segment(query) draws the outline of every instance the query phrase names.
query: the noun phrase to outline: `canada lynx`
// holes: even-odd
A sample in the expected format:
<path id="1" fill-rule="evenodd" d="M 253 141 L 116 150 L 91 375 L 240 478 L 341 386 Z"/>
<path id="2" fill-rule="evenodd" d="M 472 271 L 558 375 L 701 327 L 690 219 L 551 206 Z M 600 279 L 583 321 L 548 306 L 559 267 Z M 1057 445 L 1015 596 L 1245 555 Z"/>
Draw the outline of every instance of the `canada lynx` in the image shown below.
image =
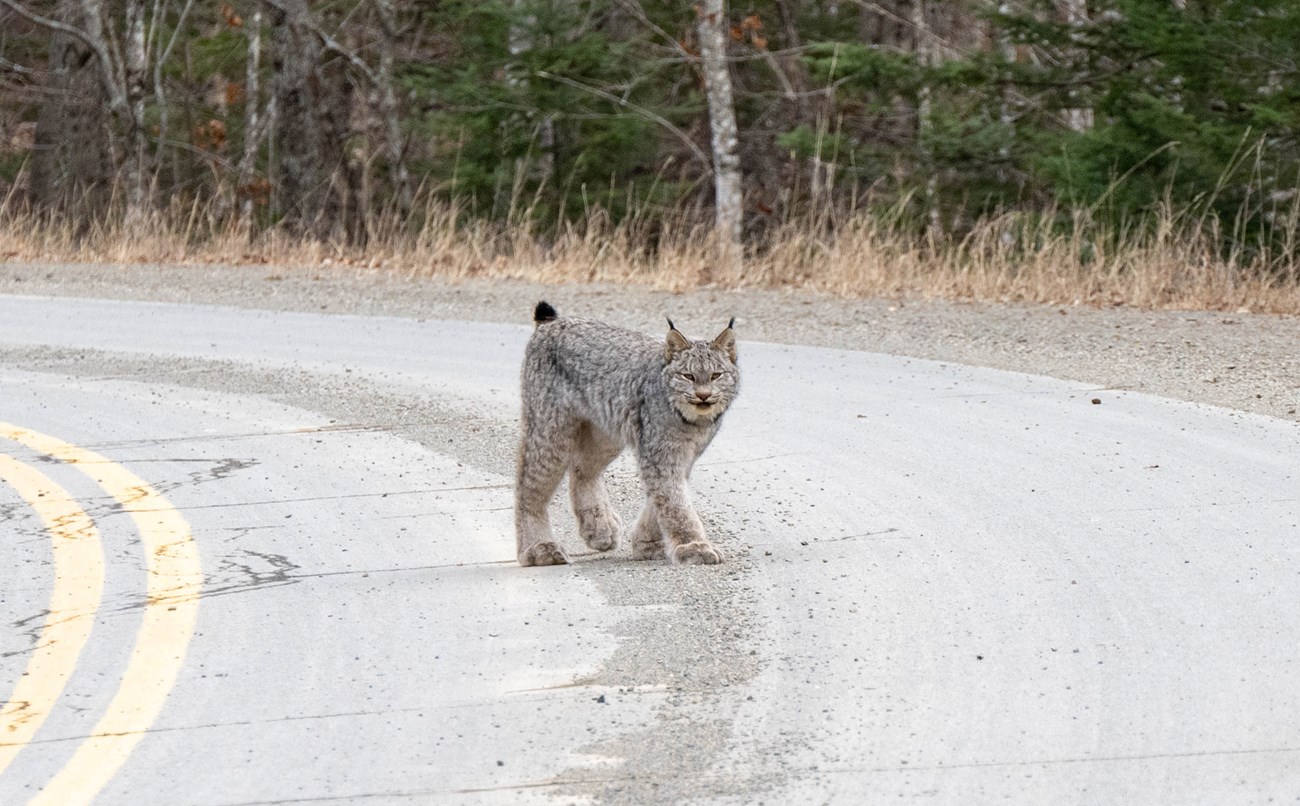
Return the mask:
<path id="1" fill-rule="evenodd" d="M 712 341 L 689 341 L 670 322 L 666 342 L 589 319 L 558 318 L 553 306 L 541 301 L 533 312 L 536 328 L 526 350 L 522 371 L 522 430 L 516 490 L 517 559 L 522 566 L 564 564 L 569 559 L 552 535 L 548 505 L 566 471 L 569 475 L 570 492 L 580 534 L 590 548 L 605 552 L 617 547 L 622 526 L 601 481 L 602 470 L 627 446 L 635 451 L 646 493 L 646 503 L 630 534 L 634 559 L 665 558 L 680 564 L 716 564 L 723 560 L 718 549 L 707 540 L 701 520 L 690 503 L 687 480 L 691 467 L 716 434 L 722 416 L 739 390 L 733 321 Z"/>

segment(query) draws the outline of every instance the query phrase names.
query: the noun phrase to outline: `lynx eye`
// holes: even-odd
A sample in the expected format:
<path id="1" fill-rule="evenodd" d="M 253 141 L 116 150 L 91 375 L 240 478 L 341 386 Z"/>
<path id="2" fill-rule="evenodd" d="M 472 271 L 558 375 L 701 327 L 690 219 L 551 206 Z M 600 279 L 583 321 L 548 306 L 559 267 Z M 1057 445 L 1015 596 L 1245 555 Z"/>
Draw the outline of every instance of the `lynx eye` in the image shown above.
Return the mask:
<path id="1" fill-rule="evenodd" d="M 718 372 L 713 372 L 710 377 L 710 381 L 715 381 L 720 378 L 722 373 Z"/>
<path id="2" fill-rule="evenodd" d="M 692 383 L 696 382 L 695 374 L 690 373 L 682 373 L 681 376 L 686 380 Z"/>

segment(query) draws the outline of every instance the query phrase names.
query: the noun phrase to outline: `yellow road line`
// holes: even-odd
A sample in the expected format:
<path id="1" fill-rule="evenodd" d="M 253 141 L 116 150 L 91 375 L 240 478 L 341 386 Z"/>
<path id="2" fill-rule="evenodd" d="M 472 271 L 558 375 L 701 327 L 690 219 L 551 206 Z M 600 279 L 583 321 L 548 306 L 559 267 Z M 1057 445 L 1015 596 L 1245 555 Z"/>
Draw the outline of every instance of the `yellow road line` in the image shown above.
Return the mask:
<path id="1" fill-rule="evenodd" d="M 89 516 L 66 491 L 47 476 L 9 456 L 0 453 L 0 478 L 14 489 L 40 517 L 52 540 L 54 578 L 48 611 L 24 674 L 17 682 L 7 702 L 0 709 L 0 774 L 5 770 L 26 744 L 31 741 L 60 696 L 90 635 L 101 599 L 104 579 L 104 558 L 98 530 Z"/>
<path id="2" fill-rule="evenodd" d="M 146 553 L 147 597 L 137 641 L 117 691 L 100 721 L 68 762 L 30 803 L 45 806 L 68 806 L 90 802 L 122 766 L 160 712 L 183 666 L 184 656 L 194 631 L 203 580 L 199 553 L 187 522 L 157 490 L 137 475 L 99 455 L 52 437 L 0 422 L 0 435 L 77 467 L 110 494 L 133 519 Z"/>

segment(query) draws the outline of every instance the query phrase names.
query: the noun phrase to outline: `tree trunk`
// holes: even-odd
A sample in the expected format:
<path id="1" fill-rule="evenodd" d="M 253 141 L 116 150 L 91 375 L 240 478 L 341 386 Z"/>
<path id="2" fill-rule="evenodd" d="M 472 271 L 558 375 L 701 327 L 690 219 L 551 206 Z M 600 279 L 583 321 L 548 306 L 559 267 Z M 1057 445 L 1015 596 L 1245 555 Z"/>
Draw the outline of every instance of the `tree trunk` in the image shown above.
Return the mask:
<path id="1" fill-rule="evenodd" d="M 57 18 L 42 17 L 13 0 L 2 2 L 28 20 L 51 31 L 51 81 L 60 100 L 41 113 L 37 136 L 38 156 L 34 167 L 33 198 L 57 205 L 73 205 L 67 209 L 82 216 L 103 214 L 105 207 L 96 197 L 77 198 L 99 180 L 93 177 L 87 186 L 85 170 L 73 170 L 61 189 L 61 154 L 67 154 L 66 164 L 94 165 L 105 152 L 113 168 L 108 179 L 124 183 L 125 224 L 134 228 L 144 217 L 148 203 L 147 139 L 144 121 L 148 58 L 145 31 L 146 0 L 127 0 L 122 6 L 124 24 L 120 36 L 114 27 L 106 25 L 102 0 L 62 0 L 55 9 Z M 83 141 L 89 119 L 107 124 L 105 112 L 111 112 L 126 144 L 112 135 L 113 126 L 96 126 L 101 143 L 97 148 Z M 90 92 L 90 81 L 81 78 L 92 73 L 101 91 Z M 63 99 L 75 106 L 63 106 Z M 82 90 L 80 98 L 72 90 Z"/>
<path id="2" fill-rule="evenodd" d="M 1016 126 L 1013 111 L 1014 99 L 1009 81 L 999 89 L 999 123 L 1014 136 Z M 1016 47 L 1010 40 L 1004 29 L 990 29 L 991 40 L 1004 60 L 1010 64 L 1016 63 L 1018 59 Z M 1011 161 L 1011 150 L 1009 144 L 1004 144 L 999 147 L 998 155 L 1000 162 L 998 170 L 998 180 L 1005 182 L 1010 178 L 1008 171 Z M 1015 10 L 1011 0 L 994 0 L 995 4 L 994 10 L 1003 14 L 1010 14 Z"/>
<path id="3" fill-rule="evenodd" d="M 864 3 L 860 5 L 859 25 L 862 39 L 867 42 L 895 50 L 906 50 L 914 40 L 911 24 L 912 11 L 903 6 L 912 6 L 912 0 L 880 0 L 880 2 Z"/>
<path id="4" fill-rule="evenodd" d="M 244 96 L 245 102 L 242 153 L 238 168 L 237 191 L 239 198 L 239 226 L 242 231 L 251 235 L 255 194 L 253 184 L 253 178 L 261 133 L 262 119 L 259 115 L 262 18 L 261 6 L 254 6 L 250 17 L 245 23 L 248 46 Z"/>
<path id="5" fill-rule="evenodd" d="M 704 0 L 699 4 L 698 35 L 709 117 L 714 167 L 715 203 L 715 228 L 723 253 L 724 266 L 733 270 L 738 269 L 742 255 L 743 213 L 742 180 L 738 150 L 738 137 L 729 67 L 727 62 L 728 22 L 725 9 L 725 0 Z"/>
<path id="6" fill-rule="evenodd" d="M 128 0 L 125 10 L 124 63 L 123 76 L 127 101 L 126 127 L 127 131 L 127 148 L 124 161 L 125 201 L 125 222 L 128 228 L 134 228 L 142 223 L 147 208 L 149 175 L 147 168 L 147 144 L 144 118 L 147 69 L 147 59 L 145 39 L 145 0 Z"/>
<path id="7" fill-rule="evenodd" d="M 927 83 L 922 83 L 917 94 L 917 138 L 919 151 L 922 157 L 922 169 L 927 173 L 924 192 L 924 199 L 930 235 L 934 237 L 939 235 L 941 230 L 941 220 L 937 197 L 938 175 L 931 147 L 928 142 L 932 131 L 931 88 Z M 914 0 L 912 7 L 912 21 L 915 39 L 915 52 L 922 67 L 928 68 L 935 63 L 935 47 L 926 12 L 924 0 Z"/>
<path id="8" fill-rule="evenodd" d="M 1059 10 L 1065 21 L 1074 32 L 1073 36 L 1077 38 L 1079 29 L 1088 23 L 1086 0 L 1059 0 L 1058 5 Z M 1064 109 L 1065 124 L 1072 130 L 1078 132 L 1086 131 L 1092 128 L 1094 120 L 1093 108 L 1080 106 Z M 1077 56 L 1077 48 L 1075 53 L 1070 55 Z M 1071 97 L 1076 94 L 1072 90 Z"/>
<path id="9" fill-rule="evenodd" d="M 322 193 L 322 212 L 315 231 L 317 238 L 341 238 L 351 244 L 364 244 L 366 237 L 365 216 L 369 213 L 361 192 L 365 148 L 348 148 L 348 141 L 354 108 L 364 105 L 364 96 L 358 97 L 355 82 L 349 80 L 347 65 L 343 59 L 333 58 L 323 61 L 317 73 L 317 115 L 320 128 L 320 150 L 316 158 L 321 167 Z M 358 129 L 364 132 L 366 127 L 358 125 Z"/>
<path id="10" fill-rule="evenodd" d="M 29 199 L 37 210 L 64 215 L 85 227 L 106 212 L 113 182 L 113 156 L 110 149 L 110 126 L 109 103 L 101 73 L 102 68 L 93 50 L 79 39 L 69 34 L 55 31 L 51 33 L 48 76 L 46 85 L 50 99 L 40 107 L 35 127 Z M 55 11 L 54 18 L 84 30 L 88 27 L 83 17 L 84 8 L 73 0 L 62 0 Z"/>
<path id="11" fill-rule="evenodd" d="M 392 0 L 375 0 L 375 6 L 378 12 L 381 30 L 378 77 L 379 83 L 380 116 L 384 134 L 383 139 L 386 158 L 399 214 L 404 220 L 409 213 L 412 203 L 411 179 L 404 158 L 398 104 L 394 87 L 393 68 L 397 34 L 395 13 Z"/>
<path id="12" fill-rule="evenodd" d="M 321 60 L 322 44 L 312 29 L 307 0 L 279 0 L 270 5 L 273 57 L 273 93 L 277 110 L 276 135 L 278 180 L 277 197 L 282 214 L 281 223 L 291 234 L 320 236 L 328 232 L 333 222 L 324 220 L 325 184 L 321 169 L 322 134 L 319 116 L 319 81 L 317 73 Z"/>

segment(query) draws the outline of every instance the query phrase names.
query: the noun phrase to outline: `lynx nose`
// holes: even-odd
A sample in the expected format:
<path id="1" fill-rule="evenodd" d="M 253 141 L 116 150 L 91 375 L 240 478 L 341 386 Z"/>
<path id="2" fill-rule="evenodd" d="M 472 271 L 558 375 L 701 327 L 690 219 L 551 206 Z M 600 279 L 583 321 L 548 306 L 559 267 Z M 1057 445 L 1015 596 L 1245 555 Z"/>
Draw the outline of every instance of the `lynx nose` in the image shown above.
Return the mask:
<path id="1" fill-rule="evenodd" d="M 696 398 L 702 403 L 710 403 L 714 394 L 712 390 L 707 388 L 697 387 L 696 386 L 695 393 Z"/>

